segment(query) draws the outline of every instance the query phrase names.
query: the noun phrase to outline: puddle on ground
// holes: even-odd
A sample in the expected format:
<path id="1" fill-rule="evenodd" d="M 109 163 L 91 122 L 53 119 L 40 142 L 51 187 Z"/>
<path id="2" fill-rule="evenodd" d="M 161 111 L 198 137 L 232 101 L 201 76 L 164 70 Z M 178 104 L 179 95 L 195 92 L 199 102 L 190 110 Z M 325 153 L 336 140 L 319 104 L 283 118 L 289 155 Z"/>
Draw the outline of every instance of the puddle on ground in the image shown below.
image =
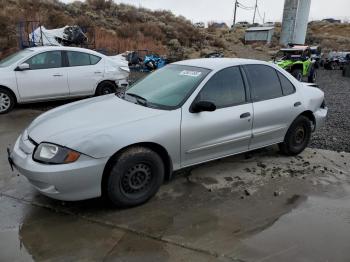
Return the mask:
<path id="1" fill-rule="evenodd" d="M 74 215 L 66 215 L 61 213 L 57 213 L 46 209 L 20 203 L 14 200 L 4 197 L 0 197 L 0 262 L 26 261 L 107 261 L 126 262 L 141 261 L 145 262 L 164 261 L 174 261 L 215 262 L 217 260 L 211 256 L 201 253 L 186 249 L 160 241 L 132 233 L 119 230 L 113 227 L 91 222 L 81 219 Z"/>
<path id="2" fill-rule="evenodd" d="M 331 198 L 310 196 L 296 208 L 289 213 L 279 218 L 273 225 L 259 233 L 241 241 L 232 254 L 232 257 L 246 261 L 272 262 L 273 261 L 295 262 L 314 261 L 327 261 L 348 262 L 350 255 L 350 195 L 344 197 L 333 199 Z"/>

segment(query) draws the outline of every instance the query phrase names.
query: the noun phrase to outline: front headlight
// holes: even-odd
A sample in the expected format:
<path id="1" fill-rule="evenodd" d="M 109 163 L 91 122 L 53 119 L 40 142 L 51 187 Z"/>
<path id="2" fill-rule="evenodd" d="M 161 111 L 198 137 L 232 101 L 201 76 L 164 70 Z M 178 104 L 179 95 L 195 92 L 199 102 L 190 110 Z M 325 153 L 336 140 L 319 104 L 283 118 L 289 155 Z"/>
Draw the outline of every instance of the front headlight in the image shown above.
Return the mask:
<path id="1" fill-rule="evenodd" d="M 32 158 L 36 161 L 47 164 L 66 164 L 74 162 L 80 157 L 80 153 L 65 147 L 62 147 L 57 145 L 46 143 L 41 143 L 36 149 Z"/>

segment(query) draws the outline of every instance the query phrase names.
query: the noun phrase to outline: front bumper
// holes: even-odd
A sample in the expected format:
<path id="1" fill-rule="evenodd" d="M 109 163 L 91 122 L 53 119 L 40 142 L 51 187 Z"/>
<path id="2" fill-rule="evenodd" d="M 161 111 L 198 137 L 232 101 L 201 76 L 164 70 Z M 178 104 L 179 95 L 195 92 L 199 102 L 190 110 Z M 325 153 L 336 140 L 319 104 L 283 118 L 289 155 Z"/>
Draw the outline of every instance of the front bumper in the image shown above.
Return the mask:
<path id="1" fill-rule="evenodd" d="M 325 126 L 326 118 L 327 118 L 328 108 L 326 107 L 324 108 L 319 108 L 315 113 L 314 111 L 315 121 L 315 131 L 317 131 L 321 128 Z"/>
<path id="2" fill-rule="evenodd" d="M 82 154 L 76 162 L 70 164 L 52 165 L 41 164 L 32 159 L 32 154 L 35 147 L 29 140 L 21 135 L 16 142 L 10 157 L 14 166 L 21 174 L 25 176 L 32 185 L 41 193 L 55 199 L 67 201 L 75 201 L 93 198 L 101 196 L 101 184 L 103 172 L 107 159 L 96 159 Z"/>

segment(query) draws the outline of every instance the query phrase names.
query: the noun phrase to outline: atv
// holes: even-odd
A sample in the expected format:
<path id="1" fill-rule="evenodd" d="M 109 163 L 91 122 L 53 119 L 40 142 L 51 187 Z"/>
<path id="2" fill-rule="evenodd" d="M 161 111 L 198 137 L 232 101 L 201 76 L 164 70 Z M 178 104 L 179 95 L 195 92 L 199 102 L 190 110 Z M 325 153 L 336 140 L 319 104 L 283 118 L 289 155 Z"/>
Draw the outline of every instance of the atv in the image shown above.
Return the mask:
<path id="1" fill-rule="evenodd" d="M 309 83 L 315 83 L 317 75 L 316 73 L 315 60 L 312 60 L 310 47 L 306 46 L 295 46 L 297 45 L 287 48 L 283 48 L 277 53 L 277 57 L 274 58 L 274 63 L 292 74 L 298 81 L 302 81 L 306 77 Z"/>

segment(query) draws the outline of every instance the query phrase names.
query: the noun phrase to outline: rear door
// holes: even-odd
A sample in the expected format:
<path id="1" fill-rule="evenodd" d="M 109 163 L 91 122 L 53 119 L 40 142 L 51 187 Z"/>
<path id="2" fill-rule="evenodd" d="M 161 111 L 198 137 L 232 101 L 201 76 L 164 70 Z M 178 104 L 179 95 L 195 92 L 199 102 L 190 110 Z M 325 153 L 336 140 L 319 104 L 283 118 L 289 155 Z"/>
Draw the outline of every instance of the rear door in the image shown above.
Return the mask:
<path id="1" fill-rule="evenodd" d="M 104 62 L 102 58 L 98 56 L 87 53 L 74 51 L 66 51 L 65 53 L 67 58 L 68 68 L 68 83 L 70 91 L 70 96 L 79 96 L 92 95 L 95 93 L 95 89 L 98 83 L 101 82 L 104 76 Z"/>
<path id="2" fill-rule="evenodd" d="M 34 56 L 24 62 L 29 64 L 30 68 L 29 70 L 20 71 L 16 71 L 16 76 L 19 93 L 22 101 L 29 101 L 51 99 L 65 97 L 69 97 L 69 92 L 67 80 L 67 73 L 66 69 L 62 67 L 63 60 L 61 51 L 49 51 L 34 55 Z"/>
<path id="3" fill-rule="evenodd" d="M 282 142 L 289 126 L 293 121 L 302 111 L 302 105 L 295 88 L 286 76 L 276 70 L 272 67 L 265 65 L 246 65 L 244 68 L 248 81 L 250 87 L 253 104 L 254 113 L 252 134 L 253 136 L 249 149 L 253 149 L 277 143 Z"/>
<path id="4" fill-rule="evenodd" d="M 182 108 L 181 139 L 181 158 L 183 167 L 237 153 L 248 150 L 249 142 L 251 138 L 251 134 L 253 110 L 252 105 L 248 100 L 241 72 L 239 67 L 231 67 L 223 70 L 217 73 L 209 79 L 197 96 L 194 101 L 208 101 L 212 102 L 216 105 L 217 109 L 211 112 L 190 113 L 190 106 L 188 104 Z"/>

